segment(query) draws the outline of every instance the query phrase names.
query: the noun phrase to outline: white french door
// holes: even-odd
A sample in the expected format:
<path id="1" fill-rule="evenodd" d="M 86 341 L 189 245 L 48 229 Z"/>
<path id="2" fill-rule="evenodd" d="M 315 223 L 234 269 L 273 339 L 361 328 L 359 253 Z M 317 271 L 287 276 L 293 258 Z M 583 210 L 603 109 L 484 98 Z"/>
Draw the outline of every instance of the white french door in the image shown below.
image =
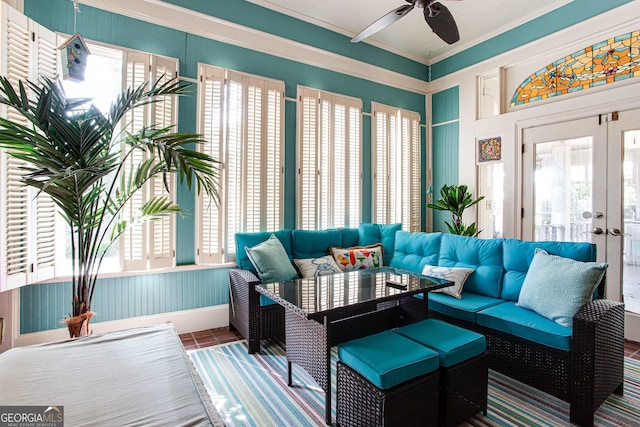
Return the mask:
<path id="1" fill-rule="evenodd" d="M 591 242 L 597 245 L 598 260 L 609 264 L 607 275 L 607 298 L 625 302 L 627 312 L 625 334 L 628 339 L 640 342 L 640 109 L 566 122 L 523 129 L 523 197 L 522 238 L 526 240 L 575 241 Z"/>

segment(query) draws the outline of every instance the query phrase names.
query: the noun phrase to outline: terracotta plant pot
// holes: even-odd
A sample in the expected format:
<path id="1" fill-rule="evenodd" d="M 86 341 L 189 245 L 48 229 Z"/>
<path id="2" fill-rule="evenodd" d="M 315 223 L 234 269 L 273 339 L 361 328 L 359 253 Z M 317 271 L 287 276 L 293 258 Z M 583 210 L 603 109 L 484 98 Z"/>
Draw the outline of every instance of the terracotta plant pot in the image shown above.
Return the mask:
<path id="1" fill-rule="evenodd" d="M 96 314 L 90 311 L 73 317 L 65 318 L 64 321 L 68 328 L 71 339 L 72 338 L 87 336 L 91 335 L 91 331 L 89 329 L 89 325 L 90 319 Z"/>

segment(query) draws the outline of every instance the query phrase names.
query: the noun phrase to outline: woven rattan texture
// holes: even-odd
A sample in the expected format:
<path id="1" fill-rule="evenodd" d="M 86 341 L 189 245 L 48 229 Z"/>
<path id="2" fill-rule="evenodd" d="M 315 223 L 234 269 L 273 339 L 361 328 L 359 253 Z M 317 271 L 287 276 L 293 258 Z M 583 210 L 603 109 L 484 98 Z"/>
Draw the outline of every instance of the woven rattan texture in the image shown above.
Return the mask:
<path id="1" fill-rule="evenodd" d="M 610 300 L 594 300 L 584 306 L 573 318 L 572 351 L 564 351 L 542 345 L 522 338 L 434 312 L 430 312 L 431 317 L 438 318 L 486 335 L 489 355 L 489 368 L 497 371 L 557 397 L 569 403 L 572 422 L 585 426 L 592 426 L 594 413 L 603 401 L 612 393 L 623 394 L 624 320 L 624 305 Z"/>
<path id="2" fill-rule="evenodd" d="M 260 294 L 255 290 L 255 286 L 260 283 L 257 277 L 248 270 L 232 269 L 229 273 L 229 288 L 230 292 L 229 315 L 230 326 L 240 332 L 247 341 L 249 353 L 260 353 L 260 340 L 267 338 L 277 338 L 284 339 L 284 308 L 277 304 L 260 306 Z"/>
<path id="3" fill-rule="evenodd" d="M 440 367 L 440 377 L 440 426 L 456 427 L 481 411 L 486 414 L 488 402 L 488 353 L 487 352 L 450 367 Z"/>
<path id="4" fill-rule="evenodd" d="M 439 370 L 410 380 L 386 390 L 380 390 L 354 370 L 338 360 L 337 367 L 337 409 L 336 416 L 337 424 L 342 427 L 363 426 L 438 426 L 439 394 Z"/>

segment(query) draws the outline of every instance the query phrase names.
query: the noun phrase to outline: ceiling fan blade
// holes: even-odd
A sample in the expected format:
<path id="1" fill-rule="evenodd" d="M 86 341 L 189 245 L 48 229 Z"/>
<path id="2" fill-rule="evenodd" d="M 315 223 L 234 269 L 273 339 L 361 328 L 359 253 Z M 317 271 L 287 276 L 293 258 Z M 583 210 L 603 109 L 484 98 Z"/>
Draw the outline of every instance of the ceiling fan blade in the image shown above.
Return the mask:
<path id="1" fill-rule="evenodd" d="M 448 44 L 452 44 L 460 40 L 458 29 L 454 19 L 448 8 L 438 2 L 434 2 L 424 9 L 424 16 L 426 21 L 436 35 L 437 35 Z"/>
<path id="2" fill-rule="evenodd" d="M 414 1 L 410 4 L 401 6 L 394 10 L 393 10 L 377 20 L 364 29 L 350 41 L 353 43 L 358 42 L 372 35 L 397 21 L 403 17 L 414 8 Z"/>

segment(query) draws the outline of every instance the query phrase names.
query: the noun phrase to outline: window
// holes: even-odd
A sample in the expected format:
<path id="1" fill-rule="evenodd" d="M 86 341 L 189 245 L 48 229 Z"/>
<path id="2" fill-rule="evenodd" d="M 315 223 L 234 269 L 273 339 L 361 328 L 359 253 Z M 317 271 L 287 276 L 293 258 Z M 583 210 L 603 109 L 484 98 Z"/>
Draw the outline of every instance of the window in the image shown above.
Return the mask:
<path id="1" fill-rule="evenodd" d="M 174 266 L 175 257 L 175 215 L 168 215 L 156 220 L 147 222 L 128 228 L 120 238 L 120 254 L 124 271 L 154 269 Z M 124 56 L 123 79 L 123 87 L 137 87 L 147 81 L 155 82 L 159 80 L 163 82 L 170 80 L 177 76 L 178 61 L 141 52 L 125 51 Z M 146 126 L 154 125 L 159 128 L 171 126 L 177 122 L 177 97 L 168 97 L 157 102 L 139 107 L 124 117 L 123 121 L 124 131 L 134 133 Z M 175 178 L 170 175 L 167 179 L 168 192 L 162 179 L 158 177 L 149 182 L 143 190 L 136 193 L 125 207 L 132 215 L 151 198 L 159 196 L 170 197 L 175 201 L 176 193 Z M 127 164 L 136 165 L 144 160 L 142 153 L 137 151 L 127 159 Z M 130 179 L 125 172 L 125 180 Z M 131 169 L 125 166 L 125 170 Z"/>
<path id="2" fill-rule="evenodd" d="M 199 93 L 199 133 L 203 134 L 206 143 L 200 148 L 212 157 L 223 162 L 221 200 L 218 206 L 205 194 L 201 194 L 198 200 L 196 221 L 200 229 L 197 235 L 197 254 L 199 263 L 232 262 L 235 258 L 234 233 L 274 230 L 283 228 L 284 122 L 284 83 L 207 65 L 200 65 L 201 82 Z"/>
<path id="3" fill-rule="evenodd" d="M 21 181 L 23 162 L 10 156 L 0 149 L 0 198 L 3 202 L 3 207 L 0 211 L 0 292 L 9 289 L 53 277 L 56 258 L 56 242 L 58 230 L 56 226 L 55 207 L 51 199 L 44 195 L 38 195 L 35 189 L 23 185 Z M 19 80 L 28 80 L 36 81 L 40 76 L 55 77 L 57 73 L 57 40 L 55 34 L 2 3 L 0 17 L 0 28 L 2 44 L 0 48 L 0 72 L 8 78 L 16 88 Z M 16 112 L 1 106 L 0 115 L 14 121 L 28 123 Z"/>
<path id="4" fill-rule="evenodd" d="M 420 144 L 420 117 L 418 113 L 404 110 L 376 103 L 372 103 L 373 120 L 372 157 L 373 185 L 373 216 L 374 222 L 383 223 L 402 223 L 402 229 L 409 231 L 421 231 L 421 200 L 420 161 L 421 157 Z"/>
<path id="5" fill-rule="evenodd" d="M 66 228 L 53 203 L 47 196 L 37 194 L 36 190 L 21 184 L 22 163 L 0 150 L 0 199 L 6 202 L 6 209 L 0 210 L 0 291 L 47 279 L 71 274 L 70 253 L 67 248 L 71 237 L 65 234 Z M 124 85 L 131 85 L 160 78 L 169 79 L 177 75 L 177 60 L 159 57 L 146 53 L 112 49 L 91 44 L 84 84 L 77 84 L 67 80 L 63 82 L 68 97 L 94 97 L 94 104 L 105 111 Z M 58 46 L 65 40 L 2 3 L 0 25 L 1 39 L 0 72 L 9 77 L 15 86 L 21 80 L 37 81 L 42 75 L 54 79 L 60 75 Z M 103 263 L 104 271 L 133 270 L 166 267 L 174 264 L 175 231 L 174 218 L 170 217 L 133 229 L 121 241 L 120 257 L 117 250 Z M 125 120 L 131 131 L 134 127 L 156 123 L 164 126 L 176 123 L 176 101 L 148 105 Z M 154 182 L 136 203 L 143 201 L 145 196 L 165 191 L 162 182 Z M 0 115 L 17 121 L 22 118 L 14 112 L 1 107 Z M 170 192 L 175 198 L 175 191 Z"/>
<path id="6" fill-rule="evenodd" d="M 137 87 L 145 82 L 166 81 L 177 76 L 178 60 L 162 57 L 143 52 L 126 50 L 88 43 L 91 54 L 88 58 L 84 82 L 62 81 L 66 92 L 70 97 L 90 97 L 92 101 L 103 113 L 107 114 L 111 104 L 124 88 Z M 173 266 L 175 261 L 175 215 L 169 215 L 153 221 L 133 226 L 126 230 L 104 259 L 101 268 L 101 272 L 130 271 L 164 268 Z M 155 125 L 159 127 L 171 126 L 177 123 L 177 97 L 168 97 L 157 102 L 140 107 L 126 115 L 121 122 L 126 132 L 135 132 L 146 126 Z M 168 194 L 161 178 L 156 178 L 135 194 L 125 209 L 132 214 L 150 198 L 158 195 L 176 197 L 176 184 L 173 176 L 168 176 Z M 144 159 L 139 151 L 129 158 L 125 170 L 129 170 Z M 62 268 L 58 268 L 57 275 L 71 274 L 70 263 L 70 254 L 67 249 L 67 256 Z M 65 246 L 70 247 L 68 235 Z M 125 179 L 129 178 L 125 173 Z"/>
<path id="7" fill-rule="evenodd" d="M 298 158 L 297 227 L 301 229 L 323 229 L 335 227 L 357 227 L 361 219 L 361 138 L 361 118 L 362 104 L 361 100 L 303 87 L 298 87 L 298 121 L 297 152 Z"/>

